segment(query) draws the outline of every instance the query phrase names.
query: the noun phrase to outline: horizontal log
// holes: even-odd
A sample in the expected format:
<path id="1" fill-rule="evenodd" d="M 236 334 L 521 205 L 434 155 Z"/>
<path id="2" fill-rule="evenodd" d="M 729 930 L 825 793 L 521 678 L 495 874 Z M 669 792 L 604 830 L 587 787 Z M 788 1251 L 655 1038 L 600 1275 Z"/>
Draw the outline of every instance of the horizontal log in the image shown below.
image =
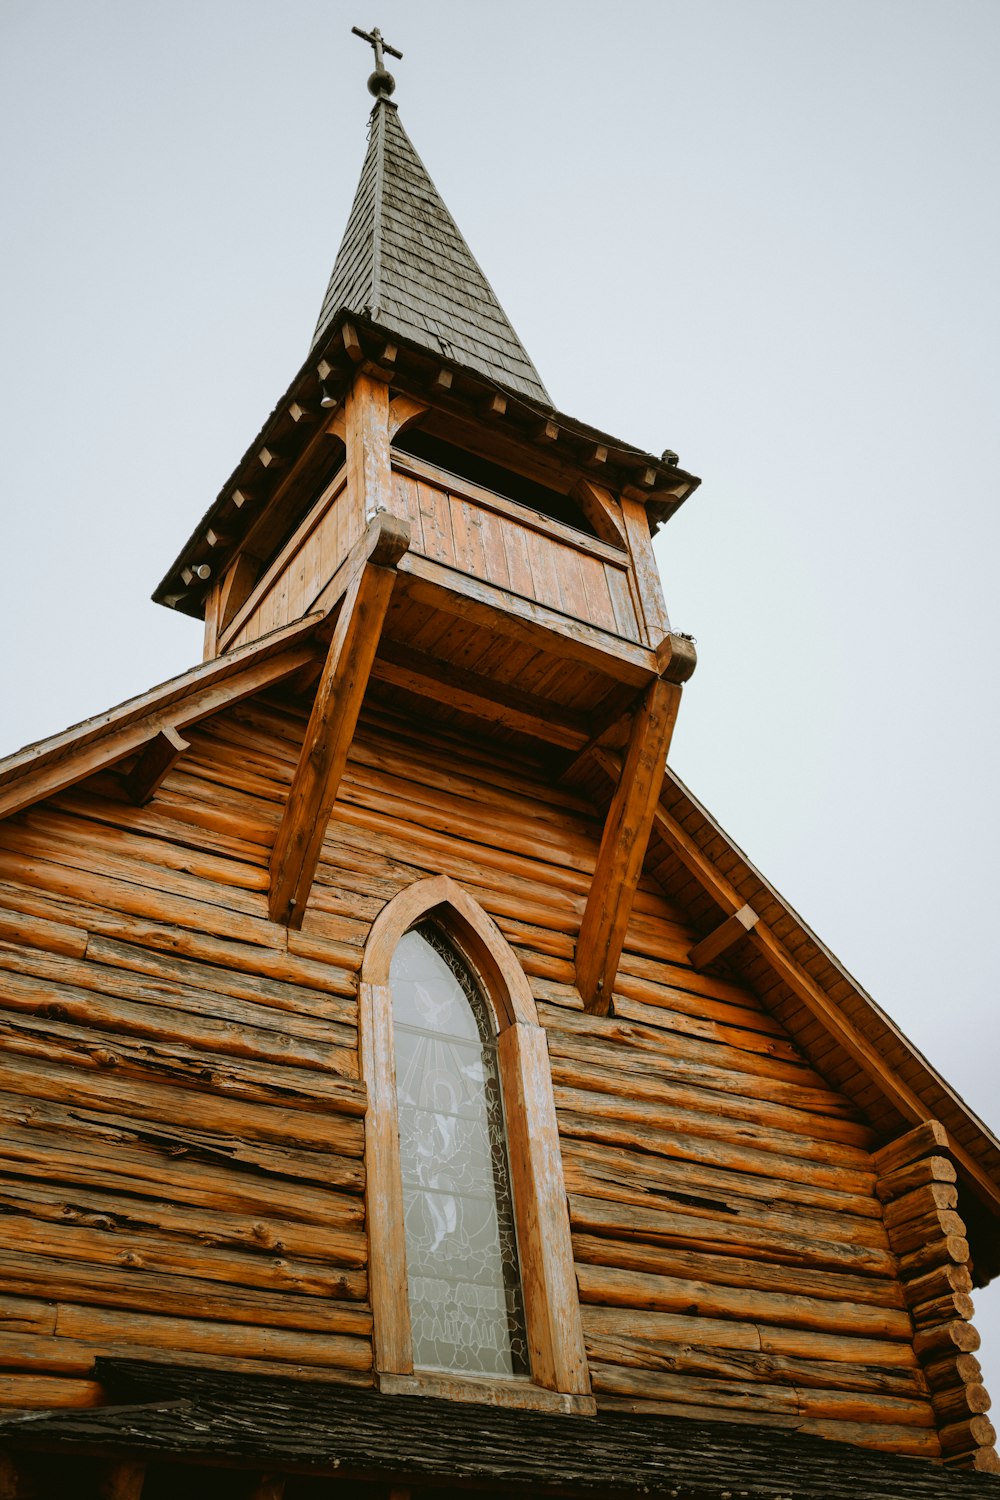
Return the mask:
<path id="1" fill-rule="evenodd" d="M 747 1206 L 746 1199 L 759 1200 L 781 1211 L 795 1215 L 802 1209 L 838 1213 L 846 1218 L 879 1219 L 879 1206 L 876 1200 L 814 1187 L 807 1183 L 781 1181 L 691 1161 L 670 1159 L 597 1142 L 564 1137 L 562 1143 L 564 1176 L 574 1192 L 586 1196 L 652 1203 L 666 1195 L 701 1199 L 719 1205 L 719 1212 L 738 1212 Z"/>
<path id="2" fill-rule="evenodd" d="M 667 1400 L 678 1414 L 688 1408 L 699 1415 L 713 1413 L 716 1419 L 729 1419 L 733 1411 L 774 1413 L 794 1418 L 795 1430 L 869 1446 L 883 1446 L 886 1450 L 927 1457 L 937 1456 L 941 1449 L 928 1419 L 930 1410 L 924 1406 L 927 1417 L 920 1421 L 922 1403 L 901 1402 L 898 1414 L 870 1396 L 871 1406 L 863 1406 L 865 1397 L 857 1397 L 857 1405 L 869 1420 L 863 1421 L 846 1415 L 856 1406 L 851 1396 L 843 1403 L 844 1417 L 840 1417 L 834 1391 L 817 1396 L 807 1391 L 798 1392 L 798 1404 L 780 1387 L 742 1387 L 729 1383 L 639 1371 L 611 1365 L 596 1364 L 591 1368 L 594 1392 Z M 888 1403 L 894 1398 L 881 1398 Z"/>
<path id="3" fill-rule="evenodd" d="M 5 1333 L 0 1329 L 0 1368 L 30 1370 L 39 1373 L 59 1373 L 85 1376 L 92 1374 L 95 1360 L 98 1356 L 115 1357 L 121 1355 L 122 1350 L 113 1334 L 106 1339 L 78 1340 L 65 1337 L 40 1337 Z M 219 1355 L 205 1350 L 191 1354 L 180 1348 L 168 1350 L 169 1364 L 220 1371 L 274 1376 L 292 1374 L 287 1363 L 264 1359 L 243 1359 L 228 1353 Z M 370 1371 L 355 1371 L 344 1367 L 301 1364 L 294 1368 L 294 1378 L 369 1388 L 374 1383 Z M 155 1361 L 164 1359 L 164 1348 L 129 1342 L 129 1356 L 139 1360 Z"/>
<path id="4" fill-rule="evenodd" d="M 667 1107 L 708 1113 L 717 1118 L 744 1122 L 755 1127 L 770 1128 L 808 1136 L 815 1140 L 828 1140 L 853 1145 L 863 1140 L 866 1131 L 852 1122 L 837 1118 L 831 1119 L 785 1105 L 705 1087 L 688 1086 L 657 1075 L 636 1070 L 623 1071 L 611 1065 L 602 1066 L 556 1055 L 550 1060 L 553 1082 L 568 1089 L 606 1094 L 612 1099 L 626 1098 L 630 1101 L 642 1101 L 658 1111 Z"/>
<path id="5" fill-rule="evenodd" d="M 581 1313 L 586 1337 L 608 1334 L 708 1348 L 744 1349 L 801 1358 L 891 1369 L 917 1370 L 919 1363 L 909 1342 L 872 1339 L 724 1319 L 679 1315 L 646 1308 L 631 1308 L 583 1303 Z"/>
<path id="6" fill-rule="evenodd" d="M 171 1351 L 182 1350 L 189 1355 L 205 1354 L 297 1364 L 340 1367 L 362 1372 L 371 1368 L 371 1345 L 365 1338 L 266 1328 L 194 1318 L 184 1318 L 105 1309 L 60 1302 L 54 1305 L 57 1331 L 67 1338 L 94 1343 L 116 1342 L 119 1356 L 134 1345 Z"/>
<path id="7" fill-rule="evenodd" d="M 923 1362 L 928 1356 L 937 1356 L 947 1351 L 974 1353 L 980 1346 L 980 1337 L 974 1326 L 963 1320 L 957 1319 L 934 1326 L 917 1330 L 913 1340 L 914 1351 Z"/>
<path id="8" fill-rule="evenodd" d="M 801 1160 L 790 1154 L 771 1151 L 763 1147 L 730 1140 L 723 1131 L 711 1134 L 651 1127 L 637 1120 L 596 1117 L 588 1112 L 568 1109 L 564 1106 L 559 1111 L 560 1136 L 643 1150 L 651 1154 L 677 1158 L 764 1177 L 772 1181 L 807 1182 L 849 1193 L 865 1193 L 869 1180 L 864 1172 L 815 1159 Z M 586 1104 L 586 1097 L 577 1101 Z"/>
<path id="9" fill-rule="evenodd" d="M 248 1288 L 241 1271 L 242 1261 L 229 1257 L 232 1278 L 211 1279 L 211 1260 L 201 1276 L 195 1255 L 163 1256 L 169 1272 L 155 1271 L 156 1257 L 146 1255 L 146 1241 L 104 1259 L 110 1264 L 94 1264 L 61 1258 L 64 1236 L 59 1234 L 41 1255 L 29 1251 L 0 1249 L 5 1292 L 33 1298 L 39 1295 L 106 1307 L 186 1316 L 196 1306 L 200 1316 L 218 1320 L 321 1332 L 371 1335 L 371 1315 L 367 1307 L 337 1299 L 367 1296 L 367 1280 L 364 1273 L 324 1273 L 323 1268 L 301 1263 L 271 1264 L 271 1290 L 259 1284 Z"/>
<path id="10" fill-rule="evenodd" d="M 949 1150 L 949 1141 L 946 1129 L 939 1121 L 929 1120 L 918 1125 L 893 1141 L 873 1152 L 873 1159 L 877 1173 L 881 1177 L 928 1156 L 943 1154 Z"/>
<path id="11" fill-rule="evenodd" d="M 583 1164 L 569 1154 L 564 1161 L 564 1179 L 571 1196 L 604 1201 L 607 1230 L 612 1233 L 616 1215 L 626 1237 L 631 1237 L 638 1227 L 655 1228 L 655 1216 L 662 1211 L 714 1222 L 725 1216 L 729 1224 L 779 1230 L 814 1239 L 829 1238 L 836 1243 L 874 1246 L 883 1251 L 888 1248 L 883 1227 L 874 1219 L 799 1204 L 787 1205 L 776 1192 L 769 1197 L 762 1194 L 744 1195 L 740 1190 L 746 1178 L 733 1181 L 728 1188 L 711 1195 L 704 1192 L 693 1195 L 680 1187 L 672 1188 L 666 1183 L 652 1184 L 640 1177 L 631 1187 L 627 1179 L 593 1164 Z"/>
<path id="12" fill-rule="evenodd" d="M 884 1221 L 891 1237 L 898 1226 L 938 1210 L 955 1210 L 958 1202 L 957 1188 L 951 1183 L 936 1182 L 921 1186 L 896 1199 L 884 1203 Z"/>
<path id="13" fill-rule="evenodd" d="M 635 1077 L 674 1082 L 688 1087 L 701 1086 L 717 1092 L 731 1092 L 788 1106 L 807 1114 L 849 1119 L 852 1112 L 846 1101 L 825 1088 L 744 1072 L 677 1054 L 667 1039 L 650 1029 L 644 1032 L 639 1028 L 623 1028 L 612 1019 L 608 1024 L 616 1044 L 610 1057 L 607 1037 L 560 1029 L 558 1014 L 548 1011 L 539 1014 L 545 1025 L 550 1056 L 608 1069 L 630 1081 Z M 551 996 L 558 1003 L 558 986 L 535 986 L 536 999 L 546 1000 Z"/>
<path id="14" fill-rule="evenodd" d="M 826 1238 L 814 1238 L 803 1232 L 793 1233 L 787 1226 L 769 1227 L 731 1221 L 718 1215 L 705 1216 L 660 1210 L 631 1208 L 627 1225 L 620 1207 L 596 1199 L 573 1195 L 570 1199 L 570 1217 L 574 1232 L 580 1230 L 614 1239 L 641 1239 L 653 1244 L 668 1244 L 684 1249 L 708 1252 L 735 1253 L 750 1259 L 767 1258 L 779 1263 L 811 1267 L 828 1266 L 833 1268 L 884 1277 L 892 1274 L 895 1264 L 890 1252 L 867 1244 L 835 1243 Z"/>
<path id="15" fill-rule="evenodd" d="M 339 1322 L 331 1331 L 353 1334 L 370 1331 L 365 1311 L 336 1311 L 335 1302 L 363 1302 L 367 1297 L 367 1279 L 364 1269 L 294 1260 L 258 1245 L 256 1252 L 211 1244 L 210 1229 L 197 1244 L 186 1244 L 156 1233 L 156 1225 L 122 1223 L 109 1215 L 102 1226 L 90 1227 L 76 1223 L 41 1223 L 12 1215 L 5 1221 L 10 1233 L 10 1247 L 0 1247 L 0 1264 L 9 1276 L 30 1280 L 47 1273 L 54 1294 L 62 1277 L 100 1289 L 114 1286 L 114 1279 L 153 1288 L 169 1280 L 181 1289 L 194 1277 L 199 1286 L 187 1291 L 189 1308 L 199 1290 L 207 1296 L 211 1283 L 269 1294 L 275 1303 L 277 1293 L 284 1293 L 291 1308 L 298 1299 L 322 1299 Z M 309 1315 L 325 1326 L 321 1309 Z M 263 1308 L 269 1306 L 267 1297 L 243 1299 L 260 1302 Z M 153 1291 L 144 1307 L 157 1307 Z M 289 1322 L 289 1328 L 316 1326 Z M 90 1268 L 94 1275 L 84 1275 L 84 1268 Z M 38 1285 L 28 1295 L 37 1296 Z"/>
<path id="16" fill-rule="evenodd" d="M 972 1278 L 967 1266 L 948 1263 L 933 1268 L 922 1275 L 902 1283 L 903 1296 L 908 1306 L 916 1306 L 937 1296 L 951 1292 L 970 1293 L 972 1289 Z"/>
<path id="17" fill-rule="evenodd" d="M 321 987 L 283 982 L 271 975 L 265 978 L 230 965 L 225 967 L 207 962 L 204 954 L 193 961 L 176 952 L 164 952 L 148 947 L 91 934 L 87 950 L 88 961 L 106 968 L 145 975 L 152 983 L 162 983 L 170 995 L 179 992 L 194 1006 L 194 992 L 204 991 L 214 1007 L 222 996 L 232 1002 L 251 1003 L 253 1016 L 264 1010 L 272 1019 L 272 1024 L 295 1027 L 297 1034 L 330 1039 L 330 1022 L 356 1029 L 356 1000 Z"/>
<path id="18" fill-rule="evenodd" d="M 971 1297 L 964 1293 L 950 1291 L 911 1306 L 911 1315 L 916 1328 L 936 1325 L 954 1318 L 970 1321 L 974 1315 L 974 1305 Z"/>
<path id="19" fill-rule="evenodd" d="M 933 1408 L 940 1423 L 949 1424 L 960 1422 L 971 1416 L 984 1414 L 989 1410 L 992 1404 L 989 1393 L 981 1382 L 954 1385 L 948 1389 L 934 1392 L 932 1398 Z"/>
<path id="20" fill-rule="evenodd" d="M 995 1474 L 1000 1473 L 1000 1456 L 993 1445 L 963 1451 L 956 1455 L 944 1455 L 943 1463 L 946 1468 L 954 1467 Z"/>
<path id="21" fill-rule="evenodd" d="M 997 1433 L 990 1419 L 983 1415 L 974 1415 L 958 1422 L 941 1427 L 938 1433 L 942 1450 L 946 1454 L 961 1453 L 971 1449 L 993 1446 L 996 1442 Z"/>
<path id="22" fill-rule="evenodd" d="M 904 1256 L 924 1247 L 935 1240 L 942 1240 L 952 1237 L 963 1237 L 966 1232 L 965 1222 L 955 1211 L 934 1209 L 893 1228 L 891 1234 L 891 1242 L 896 1255 Z"/>
<path id="23" fill-rule="evenodd" d="M 982 1368 L 979 1361 L 974 1354 L 956 1352 L 952 1350 L 939 1357 L 924 1361 L 923 1369 L 931 1390 L 945 1390 L 956 1384 L 975 1384 L 982 1379 Z"/>
<path id="24" fill-rule="evenodd" d="M 101 1069 L 92 1073 L 36 1060 L 29 1061 L 7 1054 L 4 1065 L 4 1086 L 6 1093 L 48 1099 L 103 1114 L 119 1113 L 133 1122 L 154 1121 L 184 1128 L 194 1145 L 199 1131 L 282 1145 L 359 1157 L 363 1151 L 363 1126 L 360 1120 L 337 1114 L 323 1116 L 303 1110 L 228 1099 L 144 1080 L 136 1086 Z"/>
<path id="25" fill-rule="evenodd" d="M 107 1049 L 115 1049 L 116 1067 L 137 1077 L 173 1068 L 182 1075 L 194 1068 L 200 1069 L 202 1087 L 251 1097 L 277 1090 L 293 1108 L 298 1093 L 307 1109 L 321 1097 L 332 1109 L 355 1115 L 363 1114 L 367 1098 L 359 1079 L 356 1048 L 337 1044 L 355 1039 L 346 1028 L 333 1028 L 325 1044 L 295 1036 L 293 1028 L 253 1026 L 249 1015 L 242 1021 L 185 1010 L 180 1004 L 173 1007 L 117 998 L 113 991 L 125 988 L 138 992 L 142 987 L 109 981 L 102 992 L 6 970 L 9 953 L 0 952 L 0 1004 L 30 1019 L 22 1024 L 22 1033 L 77 1042 L 84 1053 L 96 1047 L 104 1050 L 103 1066 L 108 1066 Z M 31 1022 L 40 1016 L 49 1020 L 32 1028 Z M 53 1026 L 52 1021 L 76 1023 L 72 1026 Z M 233 1004 L 233 1012 L 246 1002 Z"/>
<path id="26" fill-rule="evenodd" d="M 32 835 L 30 844 L 19 837 L 16 845 L 24 852 L 54 850 L 73 843 L 81 856 L 97 864 L 111 873 L 133 859 L 141 867 L 153 863 L 163 869 L 175 871 L 187 878 L 177 889 L 196 890 L 191 881 L 200 879 L 250 891 L 263 889 L 261 869 L 257 861 L 206 851 L 191 837 L 184 844 L 158 837 L 147 831 L 139 832 L 52 808 L 45 804 L 30 811 L 22 826 Z M 254 911 L 258 903 L 248 903 L 246 909 Z"/>
<path id="27" fill-rule="evenodd" d="M 812 1269 L 743 1258 L 735 1254 L 718 1254 L 634 1241 L 623 1241 L 577 1232 L 572 1236 L 575 1259 L 586 1264 L 611 1266 L 653 1275 L 671 1276 L 752 1289 L 813 1296 L 825 1299 L 867 1303 L 878 1307 L 902 1309 L 904 1304 L 898 1280 L 889 1277 L 877 1278 L 840 1272 L 826 1268 Z"/>
<path id="28" fill-rule="evenodd" d="M 899 1262 L 901 1274 L 904 1280 L 912 1279 L 940 1266 L 951 1263 L 966 1266 L 970 1257 L 970 1246 L 964 1235 L 947 1234 L 900 1256 Z"/>
<path id="29" fill-rule="evenodd" d="M 330 995 L 353 997 L 356 991 L 355 969 L 338 968 L 299 957 L 285 947 L 265 946 L 200 932 L 188 926 L 153 920 L 124 911 L 113 904 L 106 908 L 79 897 L 61 897 L 50 890 L 0 881 L 0 896 L 8 907 L 85 926 L 90 934 L 116 939 L 164 953 L 172 953 L 234 971 L 230 993 L 239 993 L 240 976 L 248 975 L 306 987 Z M 272 931 L 275 941 L 283 944 L 282 930 Z"/>
<path id="30" fill-rule="evenodd" d="M 211 1277 L 216 1259 L 209 1247 L 217 1246 L 250 1252 L 253 1259 L 242 1268 L 245 1282 L 257 1278 L 262 1285 L 283 1284 L 284 1268 L 258 1261 L 257 1257 L 298 1257 L 324 1265 L 363 1266 L 363 1241 L 356 1236 L 362 1221 L 358 1205 L 345 1199 L 339 1219 L 331 1224 L 327 1241 L 318 1227 L 284 1220 L 273 1214 L 267 1220 L 215 1213 L 207 1220 L 203 1214 L 163 1202 L 137 1202 L 103 1193 L 76 1189 L 69 1193 L 30 1182 L 0 1183 L 0 1205 L 7 1218 L 23 1217 L 21 1246 L 31 1247 L 31 1236 L 38 1236 L 37 1248 L 41 1254 L 64 1241 L 67 1253 L 77 1237 L 91 1230 L 97 1237 L 81 1241 L 85 1253 L 95 1260 L 103 1249 L 108 1261 L 133 1252 L 143 1264 L 142 1247 L 136 1243 L 145 1234 L 155 1239 L 147 1253 L 155 1260 L 157 1234 L 175 1235 L 176 1241 L 162 1252 L 174 1269 L 187 1254 L 192 1273 Z M 219 1278 L 235 1277 L 237 1263 L 220 1255 Z M 198 1264 L 195 1251 L 206 1246 L 204 1260 Z"/>
<path id="31" fill-rule="evenodd" d="M 801 1055 L 796 1047 L 787 1039 L 690 1014 L 686 1010 L 638 1002 L 628 997 L 616 980 L 614 996 L 614 1011 L 617 1016 L 643 1025 L 660 1028 L 669 1033 L 699 1038 L 707 1042 L 724 1044 L 743 1054 L 757 1054 L 764 1058 L 781 1061 L 793 1067 L 799 1064 Z"/>
<path id="32" fill-rule="evenodd" d="M 96 1381 L 23 1373 L 14 1374 L 0 1371 L 0 1408 L 33 1409 L 54 1410 L 88 1408 L 103 1404 L 106 1399 L 104 1388 Z"/>
<path id="33" fill-rule="evenodd" d="M 891 1172 L 880 1175 L 876 1187 L 877 1194 L 883 1202 L 888 1203 L 910 1193 L 915 1189 L 931 1183 L 956 1183 L 957 1173 L 950 1159 L 941 1155 L 932 1155 L 898 1168 Z"/>
<path id="34" fill-rule="evenodd" d="M 869 1392 L 926 1399 L 926 1388 L 919 1369 L 889 1368 L 781 1355 L 750 1349 L 707 1348 L 601 1329 L 588 1331 L 586 1341 L 589 1358 L 596 1361 L 682 1375 L 692 1374 L 737 1380 L 862 1393 Z"/>
<path id="35" fill-rule="evenodd" d="M 589 1036 L 595 1040 L 607 1059 L 610 1044 L 629 1046 L 664 1059 L 679 1058 L 768 1081 L 789 1083 L 811 1089 L 817 1089 L 822 1082 L 819 1076 L 803 1063 L 790 1063 L 776 1057 L 744 1051 L 718 1043 L 714 1043 L 614 1016 L 607 1017 L 567 1015 L 563 1010 L 551 1012 L 539 1008 L 539 1018 L 545 1026 L 551 1025 L 577 1036 Z M 869 1157 L 865 1165 L 870 1181 L 875 1181 Z"/>
<path id="36" fill-rule="evenodd" d="M 13 910 L 0 906 L 0 941 L 33 947 L 52 953 L 57 953 L 82 959 L 87 947 L 87 934 L 82 928 Z"/>
<path id="37" fill-rule="evenodd" d="M 655 1104 L 618 1095 L 600 1094 L 584 1089 L 555 1085 L 556 1109 L 588 1116 L 595 1121 L 633 1121 L 654 1131 L 675 1131 L 724 1140 L 778 1157 L 794 1157 L 797 1164 L 812 1161 L 849 1172 L 863 1172 L 867 1166 L 867 1152 L 840 1142 L 812 1139 L 801 1130 L 789 1130 L 749 1119 L 719 1118 L 703 1107 L 692 1109 L 674 1105 L 668 1100 Z"/>
<path id="38" fill-rule="evenodd" d="M 908 1315 L 903 1311 L 841 1301 L 832 1301 L 803 1295 L 708 1283 L 578 1263 L 577 1276 L 581 1299 L 585 1302 L 662 1311 L 695 1316 L 725 1318 L 862 1337 L 908 1341 L 912 1332 Z"/>

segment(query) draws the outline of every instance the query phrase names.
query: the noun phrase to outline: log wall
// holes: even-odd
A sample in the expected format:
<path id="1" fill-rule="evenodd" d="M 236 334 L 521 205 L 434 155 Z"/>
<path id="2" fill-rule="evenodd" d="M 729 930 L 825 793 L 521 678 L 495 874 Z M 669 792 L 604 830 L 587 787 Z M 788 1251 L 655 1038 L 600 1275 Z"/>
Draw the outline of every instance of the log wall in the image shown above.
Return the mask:
<path id="1" fill-rule="evenodd" d="M 0 1008 L 5 1136 L 0 1165 L 4 1235 L 0 1400 L 26 1405 L 93 1402 L 101 1396 L 87 1375 L 95 1352 L 168 1353 L 197 1362 L 370 1383 L 371 1353 L 363 1211 L 363 1094 L 356 1054 L 355 977 L 369 926 L 386 901 L 415 880 L 444 872 L 460 882 L 497 921 L 529 976 L 549 1045 L 592 1383 L 600 1406 L 769 1423 L 904 1453 L 939 1456 L 938 1418 L 915 1350 L 909 1303 L 883 1217 L 869 1129 L 809 1066 L 747 988 L 693 971 L 686 957 L 695 939 L 681 912 L 647 879 L 638 892 L 610 1017 L 587 1016 L 573 987 L 573 950 L 602 829 L 594 808 L 517 755 L 438 730 L 433 737 L 371 705 L 350 756 L 301 933 L 266 921 L 266 860 L 303 735 L 304 715 L 250 700 L 191 732 L 191 747 L 145 809 L 127 805 L 109 773 L 0 827 Z"/>

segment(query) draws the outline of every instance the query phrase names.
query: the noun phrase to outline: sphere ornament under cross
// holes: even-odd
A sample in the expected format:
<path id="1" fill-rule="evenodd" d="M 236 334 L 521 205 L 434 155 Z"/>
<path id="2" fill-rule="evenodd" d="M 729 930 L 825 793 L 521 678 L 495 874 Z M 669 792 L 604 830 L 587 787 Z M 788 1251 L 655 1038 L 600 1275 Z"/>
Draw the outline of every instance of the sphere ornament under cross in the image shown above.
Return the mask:
<path id="1" fill-rule="evenodd" d="M 401 61 L 403 54 L 384 40 L 378 28 L 374 26 L 369 33 L 355 26 L 351 32 L 366 41 L 373 47 L 375 55 L 375 71 L 370 75 L 367 85 L 370 93 L 377 98 L 387 98 L 395 91 L 395 80 L 385 67 L 383 54 L 387 53 Z"/>

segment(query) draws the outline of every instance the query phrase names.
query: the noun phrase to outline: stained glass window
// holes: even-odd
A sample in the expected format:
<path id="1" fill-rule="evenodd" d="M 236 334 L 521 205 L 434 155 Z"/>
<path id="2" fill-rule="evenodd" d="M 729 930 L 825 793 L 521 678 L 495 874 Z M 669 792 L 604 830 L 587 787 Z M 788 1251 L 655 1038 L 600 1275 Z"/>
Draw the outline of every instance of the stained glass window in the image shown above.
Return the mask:
<path id="1" fill-rule="evenodd" d="M 411 1322 L 415 1365 L 420 1368 L 506 1377 L 530 1374 L 494 1030 L 485 1000 L 465 965 L 432 923 L 410 931 L 400 940 L 391 966 L 397 1095 Z"/>

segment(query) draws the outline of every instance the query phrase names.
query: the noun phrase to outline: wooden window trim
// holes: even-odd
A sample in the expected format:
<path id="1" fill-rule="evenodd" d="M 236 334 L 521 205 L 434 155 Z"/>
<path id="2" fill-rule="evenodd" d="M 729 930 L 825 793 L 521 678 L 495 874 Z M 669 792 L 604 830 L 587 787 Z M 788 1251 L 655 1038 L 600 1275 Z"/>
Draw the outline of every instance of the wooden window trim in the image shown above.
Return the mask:
<path id="1" fill-rule="evenodd" d="M 365 1144 L 369 1284 L 373 1315 L 375 1364 L 381 1387 L 510 1405 L 540 1405 L 553 1410 L 550 1399 L 531 1400 L 531 1393 L 554 1392 L 575 1400 L 556 1404 L 555 1410 L 594 1411 L 576 1282 L 567 1202 L 547 1047 L 528 981 L 511 948 L 484 909 L 452 878 L 439 875 L 416 882 L 387 903 L 372 926 L 362 964 L 359 988 L 359 1035 L 362 1070 L 369 1096 Z M 414 1371 L 408 1292 L 394 1060 L 390 966 L 398 942 L 418 921 L 434 916 L 479 977 L 498 1029 L 498 1061 L 506 1115 L 515 1216 L 532 1372 L 531 1380 L 482 1380 Z"/>

